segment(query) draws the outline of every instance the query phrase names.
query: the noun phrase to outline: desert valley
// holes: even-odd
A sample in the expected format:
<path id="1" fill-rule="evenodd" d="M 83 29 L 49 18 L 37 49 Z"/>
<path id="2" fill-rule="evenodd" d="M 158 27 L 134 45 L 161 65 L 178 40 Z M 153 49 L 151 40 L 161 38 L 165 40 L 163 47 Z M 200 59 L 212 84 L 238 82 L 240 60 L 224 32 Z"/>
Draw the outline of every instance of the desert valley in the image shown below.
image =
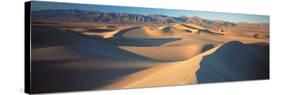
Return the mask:
<path id="1" fill-rule="evenodd" d="M 43 92 L 49 92 L 79 90 L 110 89 L 134 88 L 179 85 L 219 82 L 265 79 L 269 79 L 269 23 L 230 22 L 221 20 L 210 20 L 196 16 L 186 17 L 173 17 L 162 15 L 143 15 L 123 13 L 107 13 L 94 10 L 90 11 L 74 10 L 70 9 L 58 10 L 41 10 L 32 12 L 31 37 L 32 69 L 32 91 L 40 93 Z"/>

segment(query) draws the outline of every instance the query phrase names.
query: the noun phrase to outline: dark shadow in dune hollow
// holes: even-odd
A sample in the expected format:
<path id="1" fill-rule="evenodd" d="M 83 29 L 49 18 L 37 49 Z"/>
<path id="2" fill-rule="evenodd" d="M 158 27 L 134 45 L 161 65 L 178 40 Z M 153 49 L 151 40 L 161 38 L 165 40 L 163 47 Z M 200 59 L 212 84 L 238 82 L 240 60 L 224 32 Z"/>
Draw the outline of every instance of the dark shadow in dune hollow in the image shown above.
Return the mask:
<path id="1" fill-rule="evenodd" d="M 215 47 L 214 46 L 213 44 L 208 44 L 204 46 L 201 51 L 202 53 Z"/>
<path id="2" fill-rule="evenodd" d="M 200 68 L 196 73 L 198 83 L 202 83 L 221 82 L 233 81 L 252 80 L 265 79 L 269 79 L 269 46 L 260 45 L 254 44 L 244 44 L 240 42 L 236 41 L 231 42 L 227 43 L 226 44 L 222 46 L 216 51 L 212 54 L 204 57 L 200 64 Z"/>
<path id="3" fill-rule="evenodd" d="M 32 61 L 32 71 L 31 76 L 32 74 L 31 82 L 32 80 L 31 87 L 31 92 L 34 93 L 46 93 L 62 91 L 70 91 L 89 90 L 98 89 L 117 80 L 119 78 L 128 74 L 136 72 L 146 68 L 113 68 L 91 69 L 82 69 L 60 68 L 56 68 L 52 65 L 57 64 L 67 64 L 67 62 L 80 62 L 76 60 L 49 60 L 47 61 Z"/>
<path id="4" fill-rule="evenodd" d="M 175 41 L 181 40 L 181 38 L 152 38 L 154 39 L 150 38 L 111 38 L 113 39 L 108 39 L 108 41 L 116 45 L 129 46 L 159 46 L 163 44 Z"/>
<path id="5" fill-rule="evenodd" d="M 107 29 L 87 29 L 87 32 L 93 32 L 100 33 L 109 32 L 113 32 L 115 30 Z"/>

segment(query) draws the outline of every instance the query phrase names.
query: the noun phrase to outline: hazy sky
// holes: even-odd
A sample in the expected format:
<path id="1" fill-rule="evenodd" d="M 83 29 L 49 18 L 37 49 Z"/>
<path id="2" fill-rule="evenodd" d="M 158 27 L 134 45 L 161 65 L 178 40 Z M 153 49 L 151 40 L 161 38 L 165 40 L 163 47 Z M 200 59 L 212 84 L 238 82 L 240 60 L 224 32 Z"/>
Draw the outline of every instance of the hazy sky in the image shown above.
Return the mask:
<path id="1" fill-rule="evenodd" d="M 159 14 L 176 17 L 181 16 L 197 16 L 208 19 L 217 20 L 222 20 L 234 22 L 245 22 L 258 23 L 263 22 L 268 23 L 269 21 L 269 16 L 263 15 L 242 14 L 232 13 L 212 12 L 198 11 L 184 10 L 180 10 L 160 9 L 150 8 L 130 7 L 111 6 L 105 5 L 83 4 L 65 3 L 56 3 L 48 2 L 36 1 L 32 1 L 32 8 L 33 12 L 35 10 L 54 9 L 70 9 L 89 10 L 96 10 L 104 12 L 110 12 L 125 13 L 140 14 L 144 15 L 153 14 Z"/>

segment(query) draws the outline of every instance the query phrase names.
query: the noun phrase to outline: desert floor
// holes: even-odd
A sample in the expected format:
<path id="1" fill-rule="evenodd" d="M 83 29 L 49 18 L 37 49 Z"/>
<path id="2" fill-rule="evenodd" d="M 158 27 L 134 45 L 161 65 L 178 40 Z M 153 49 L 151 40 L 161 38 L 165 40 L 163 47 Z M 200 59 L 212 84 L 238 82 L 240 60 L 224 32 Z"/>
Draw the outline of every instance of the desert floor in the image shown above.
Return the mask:
<path id="1" fill-rule="evenodd" d="M 228 31 L 220 32 L 207 29 L 194 24 L 179 23 L 175 24 L 161 24 L 131 25 L 122 24 L 116 25 L 105 24 L 73 23 L 48 23 L 44 24 L 32 24 L 31 40 L 32 44 L 32 61 L 31 66 L 32 70 L 31 77 L 32 81 L 31 86 L 33 92 L 49 92 L 77 90 L 114 89 L 148 87 L 178 85 L 218 82 L 248 80 L 265 79 L 269 79 L 269 40 L 268 33 L 259 33 L 259 36 L 254 36 L 246 31 L 242 33 L 235 33 Z"/>

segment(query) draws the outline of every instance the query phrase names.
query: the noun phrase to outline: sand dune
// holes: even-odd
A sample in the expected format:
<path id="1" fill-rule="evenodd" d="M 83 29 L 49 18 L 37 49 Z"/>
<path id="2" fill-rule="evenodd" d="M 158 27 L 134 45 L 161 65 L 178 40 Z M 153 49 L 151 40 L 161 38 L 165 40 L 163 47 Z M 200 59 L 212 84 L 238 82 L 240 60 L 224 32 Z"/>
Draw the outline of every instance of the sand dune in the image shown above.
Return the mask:
<path id="1" fill-rule="evenodd" d="M 104 38 L 110 38 L 121 30 L 124 29 L 129 28 L 129 27 L 125 25 L 121 26 L 123 25 L 116 26 L 118 25 L 93 25 L 89 26 L 85 25 L 87 26 L 78 27 L 74 27 L 66 26 L 68 27 L 63 26 L 59 27 L 61 25 L 56 26 L 63 30 L 76 32 L 80 33 L 84 35 L 90 36 L 94 36 Z M 74 25 L 76 25 L 75 23 Z"/>
<path id="2" fill-rule="evenodd" d="M 181 38 L 114 38 L 110 39 L 107 39 L 107 41 L 113 44 L 120 46 L 128 46 L 141 47 L 145 47 L 160 46 L 164 44 L 169 43 L 176 41 L 181 40 Z"/>
<path id="3" fill-rule="evenodd" d="M 230 35 L 220 34 L 195 24 L 191 24 L 179 23 L 181 24 L 145 25 L 126 25 L 122 26 L 114 25 L 105 25 L 81 27 L 71 27 L 71 25 L 60 27 L 34 26 L 32 29 L 32 37 L 37 40 L 32 40 L 32 70 L 34 70 L 32 79 L 34 83 L 34 91 L 41 92 L 79 90 L 104 89 L 109 89 L 143 87 L 160 86 L 175 85 L 192 84 L 208 82 L 215 80 L 220 81 L 238 80 L 250 79 L 247 75 L 252 74 L 251 78 L 267 78 L 268 75 L 261 73 L 267 70 L 266 65 L 258 63 L 260 62 L 265 63 L 267 61 L 259 60 L 266 57 L 268 53 L 266 47 L 269 43 L 269 39 L 262 35 L 250 36 L 242 34 L 236 35 Z M 245 75 L 241 75 L 237 70 L 243 71 Z M 223 74 L 218 73 L 210 68 L 214 68 Z M 235 70 L 231 69 L 234 65 Z M 261 68 L 259 69 L 251 69 L 253 68 Z M 211 77 L 206 79 L 206 76 Z"/>
<path id="4" fill-rule="evenodd" d="M 163 31 L 161 31 L 164 36 L 171 37 L 181 37 L 185 35 L 189 35 L 188 34 L 190 35 L 190 32 L 189 34 L 187 30 L 181 30 L 177 28 L 169 26 L 166 26 L 168 27 L 163 27 L 165 28 L 161 29 Z"/>
<path id="5" fill-rule="evenodd" d="M 174 27 L 174 28 L 182 30 L 193 33 L 198 33 L 199 29 L 197 28 L 190 27 L 184 24 L 175 24 L 171 26 Z"/>
<path id="6" fill-rule="evenodd" d="M 105 40 L 103 40 L 100 38 L 86 37 L 78 33 L 50 27 L 33 27 L 33 38 L 39 38 L 33 42 L 34 46 L 32 50 L 32 76 L 32 84 L 33 88 L 31 90 L 38 93 L 47 92 L 65 91 L 74 90 L 86 90 L 98 88 L 102 86 L 110 83 L 117 80 L 123 76 L 139 71 L 143 69 L 156 65 L 151 63 L 159 63 L 143 56 L 128 52 L 118 48 L 117 46 L 111 44 Z M 107 76 L 100 76 L 105 75 Z"/>
<path id="7" fill-rule="evenodd" d="M 203 57 L 204 56 L 208 55 L 216 51 L 220 46 L 216 47 L 196 56 L 190 59 L 182 61 L 170 62 L 164 63 L 139 72 L 135 73 L 125 77 L 121 80 L 109 85 L 108 85 L 103 88 L 109 89 L 122 88 L 126 88 L 145 87 L 161 86 L 174 85 L 193 84 L 197 83 L 196 75 L 195 74 L 196 72 L 199 68 L 199 64 Z"/>
<path id="8" fill-rule="evenodd" d="M 200 64 L 200 68 L 196 74 L 199 83 L 221 82 L 230 81 L 252 80 L 255 79 L 268 79 L 269 77 L 269 48 L 267 44 L 267 46 L 263 46 L 254 44 L 242 44 L 241 42 L 235 41 L 234 42 L 230 42 L 224 45 L 215 52 L 203 58 L 203 59 Z"/>
<path id="9" fill-rule="evenodd" d="M 161 35 L 161 31 L 155 27 L 151 26 L 136 26 L 138 27 L 134 27 L 121 30 L 120 32 L 113 36 L 116 37 L 132 38 L 162 38 L 163 36 Z"/>
<path id="10" fill-rule="evenodd" d="M 153 59 L 157 60 L 166 61 L 174 61 L 185 60 L 190 58 L 203 52 L 204 48 L 206 51 L 207 47 L 209 49 L 213 47 L 218 44 L 217 42 L 213 42 L 212 40 L 201 39 L 197 36 L 193 35 L 186 35 L 184 31 L 178 30 L 172 27 L 167 26 L 162 29 L 163 34 L 166 35 L 171 35 L 167 37 L 175 37 L 175 35 L 179 35 L 177 37 L 183 38 L 181 39 L 164 43 L 158 46 L 140 46 L 136 45 L 137 41 L 133 41 L 136 43 L 134 45 L 128 46 L 119 46 L 119 48 L 120 48 L 127 51 Z M 163 33 L 168 33 L 166 34 Z"/>
<path id="11" fill-rule="evenodd" d="M 186 24 L 181 24 L 183 25 L 190 28 L 196 29 L 205 30 L 206 28 L 200 26 L 192 23 L 188 23 Z"/>
<path id="12" fill-rule="evenodd" d="M 45 37 L 47 38 L 42 38 L 42 40 L 36 40 L 38 44 L 34 43 L 35 47 L 37 45 L 41 45 L 45 47 L 53 44 L 56 45 L 63 45 L 68 47 L 72 49 L 72 50 L 76 50 L 76 52 L 83 53 L 88 56 L 90 57 L 92 56 L 97 57 L 99 57 L 94 55 L 96 55 L 109 57 L 116 58 L 135 59 L 142 58 L 140 59 L 145 59 L 147 58 L 140 56 L 142 55 L 136 55 L 127 51 L 125 51 L 121 49 L 116 46 L 109 43 L 105 40 L 99 38 L 93 37 L 87 38 L 89 37 L 84 37 L 84 36 L 77 33 L 72 33 L 68 31 L 58 29 L 49 27 L 40 27 L 32 29 L 35 31 L 46 30 L 51 30 L 51 32 L 46 31 L 42 31 L 45 33 L 40 35 L 49 35 Z M 34 32 L 34 37 L 40 36 L 35 34 Z M 117 53 L 120 56 L 116 56 Z"/>
<path id="13" fill-rule="evenodd" d="M 193 29 L 189 27 L 184 26 L 183 24 L 175 24 L 171 25 L 172 27 L 182 30 L 196 30 L 198 29 Z"/>
<path id="14" fill-rule="evenodd" d="M 133 53 L 147 57 L 152 59 L 166 61 L 174 61 L 185 60 L 190 58 L 203 52 L 205 51 L 203 50 L 209 49 L 215 46 L 218 43 L 207 41 L 201 40 L 191 39 L 185 38 L 187 39 L 182 39 L 180 40 L 167 43 L 160 45 L 162 46 L 156 47 L 152 47 L 128 46 L 118 46 L 122 49 L 129 51 Z"/>
<path id="15" fill-rule="evenodd" d="M 146 87 L 160 86 L 189 84 L 202 83 L 212 82 L 227 81 L 243 80 L 256 79 L 266 79 L 269 77 L 268 73 L 269 68 L 268 64 L 268 47 L 264 46 L 254 45 L 256 44 L 249 45 L 245 45 L 239 42 L 230 42 L 223 45 L 220 45 L 203 53 L 196 56 L 190 59 L 182 61 L 163 63 L 161 65 L 157 65 L 148 69 L 135 73 L 125 77 L 121 80 L 109 85 L 103 87 L 108 89 L 121 88 L 125 88 Z M 259 50 L 265 51 L 261 53 Z M 217 58 L 222 57 L 224 58 Z"/>
<path id="16" fill-rule="evenodd" d="M 238 36 L 226 35 L 220 35 L 207 33 L 201 32 L 199 36 L 200 39 L 203 39 L 212 41 L 221 43 L 225 43 L 233 41 L 240 41 L 240 42 L 249 44 L 250 43 L 269 43 L 269 39 L 259 39 L 251 37 Z"/>
<path id="17" fill-rule="evenodd" d="M 162 26 L 162 28 L 158 28 L 155 26 L 135 26 L 137 27 L 133 27 L 121 30 L 115 35 L 113 36 L 119 38 L 119 37 L 130 38 L 178 38 L 184 35 L 190 34 L 186 31 L 185 31 L 178 29 L 174 27 L 168 26 Z"/>
<path id="18" fill-rule="evenodd" d="M 105 32 L 101 33 L 91 32 L 84 32 L 81 34 L 92 36 L 99 36 L 103 38 L 109 38 L 114 36 L 112 35 L 114 35 L 120 31 L 121 30 L 114 30 L 116 31 Z"/>
<path id="19" fill-rule="evenodd" d="M 142 55 L 149 58 L 157 60 L 172 61 L 182 60 L 190 58 L 200 53 L 201 53 L 201 48 L 202 50 L 203 46 L 198 44 L 195 44 L 193 45 L 180 46 L 174 47 L 140 47 L 124 46 L 120 46 L 120 48 L 121 48 L 128 51 L 135 53 L 139 55 Z"/>

